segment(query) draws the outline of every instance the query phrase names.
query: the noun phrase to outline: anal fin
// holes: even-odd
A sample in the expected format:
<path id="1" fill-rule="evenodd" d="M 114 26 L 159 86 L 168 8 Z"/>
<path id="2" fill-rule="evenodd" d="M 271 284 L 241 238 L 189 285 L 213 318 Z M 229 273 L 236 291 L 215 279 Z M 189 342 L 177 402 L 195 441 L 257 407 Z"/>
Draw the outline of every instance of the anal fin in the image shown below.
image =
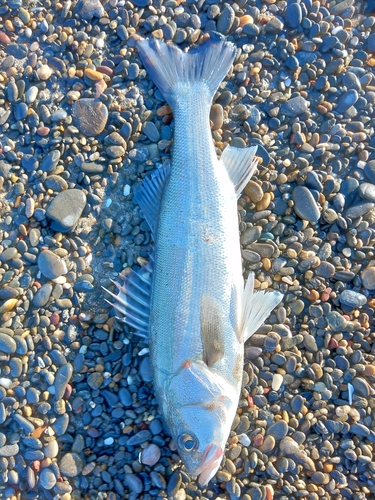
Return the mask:
<path id="1" fill-rule="evenodd" d="M 120 312 L 123 317 L 118 318 L 126 324 L 137 330 L 137 334 L 143 337 L 148 337 L 149 328 L 150 299 L 153 265 L 154 263 L 152 254 L 148 263 L 141 267 L 139 271 L 133 271 L 128 275 L 124 277 L 123 286 L 115 282 L 116 287 L 120 291 L 117 295 L 108 290 L 104 289 L 109 295 L 115 299 L 114 303 L 107 301 Z"/>
<path id="2" fill-rule="evenodd" d="M 245 342 L 258 330 L 275 307 L 281 302 L 283 295 L 277 291 L 264 291 L 254 292 L 254 275 L 252 272 L 248 277 L 243 293 L 243 304 L 242 329 L 242 337 Z"/>
<path id="3" fill-rule="evenodd" d="M 244 188 L 252 176 L 256 168 L 258 163 L 255 157 L 257 146 L 246 148 L 238 148 L 229 146 L 222 152 L 221 160 L 224 164 L 227 170 L 229 176 L 235 187 L 237 197 L 239 197 Z"/>

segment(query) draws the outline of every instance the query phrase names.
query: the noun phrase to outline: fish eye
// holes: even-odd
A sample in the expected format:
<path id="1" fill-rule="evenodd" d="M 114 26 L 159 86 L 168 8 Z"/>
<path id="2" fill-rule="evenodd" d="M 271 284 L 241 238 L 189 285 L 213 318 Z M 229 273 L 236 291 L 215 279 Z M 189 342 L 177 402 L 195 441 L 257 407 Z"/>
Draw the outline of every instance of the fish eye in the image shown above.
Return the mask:
<path id="1" fill-rule="evenodd" d="M 182 433 L 184 434 L 179 435 L 177 442 L 178 447 L 183 451 L 187 452 L 191 452 L 192 451 L 198 447 L 198 441 L 196 437 L 191 435 L 187 433 Z"/>

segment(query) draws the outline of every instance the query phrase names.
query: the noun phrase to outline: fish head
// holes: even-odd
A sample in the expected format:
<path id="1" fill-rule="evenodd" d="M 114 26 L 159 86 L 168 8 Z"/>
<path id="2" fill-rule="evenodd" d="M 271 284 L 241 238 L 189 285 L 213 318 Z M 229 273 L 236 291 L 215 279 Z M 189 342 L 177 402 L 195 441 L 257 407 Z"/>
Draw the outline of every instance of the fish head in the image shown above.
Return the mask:
<path id="1" fill-rule="evenodd" d="M 199 476 L 198 483 L 203 486 L 207 484 L 217 471 L 222 460 L 226 443 L 237 407 L 238 401 L 238 391 L 223 379 L 222 375 L 208 367 L 203 362 L 196 361 L 188 363 L 172 381 L 169 387 L 168 395 L 164 405 L 167 424 L 177 446 L 178 452 L 189 474 L 194 477 Z"/>

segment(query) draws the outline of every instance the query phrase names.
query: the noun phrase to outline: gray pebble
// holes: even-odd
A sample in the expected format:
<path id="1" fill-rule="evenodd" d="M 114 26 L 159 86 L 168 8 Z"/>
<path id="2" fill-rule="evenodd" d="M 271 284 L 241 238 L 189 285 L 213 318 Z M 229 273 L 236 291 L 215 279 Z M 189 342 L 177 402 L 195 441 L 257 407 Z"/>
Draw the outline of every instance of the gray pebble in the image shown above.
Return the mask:
<path id="1" fill-rule="evenodd" d="M 301 219 L 316 223 L 320 217 L 320 213 L 319 208 L 316 202 L 309 189 L 304 186 L 297 186 L 292 190 L 292 195 L 294 203 L 294 210 Z"/>

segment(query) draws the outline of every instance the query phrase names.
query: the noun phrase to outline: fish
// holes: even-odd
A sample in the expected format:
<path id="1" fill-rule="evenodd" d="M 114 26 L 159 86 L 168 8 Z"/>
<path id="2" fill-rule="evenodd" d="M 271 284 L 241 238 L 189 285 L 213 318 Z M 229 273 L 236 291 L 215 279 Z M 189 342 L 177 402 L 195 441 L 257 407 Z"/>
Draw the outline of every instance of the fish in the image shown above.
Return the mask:
<path id="1" fill-rule="evenodd" d="M 125 277 L 123 284 L 117 284 L 118 294 L 109 291 L 125 323 L 135 329 L 139 335 L 148 339 L 154 389 L 161 413 L 187 471 L 193 477 L 197 477 L 200 485 L 205 487 L 218 471 L 238 405 L 242 382 L 245 342 L 263 323 L 269 314 L 282 301 L 282 294 L 275 290 L 254 292 L 254 275 L 250 274 L 244 286 L 238 224 L 237 200 L 257 167 L 256 147 L 244 148 L 226 147 L 218 160 L 210 129 L 209 115 L 213 97 L 231 67 L 236 55 L 236 47 L 219 34 L 213 34 L 203 43 L 185 52 L 172 44 L 153 39 L 141 39 L 137 44 L 139 56 L 147 73 L 172 109 L 174 120 L 174 139 L 171 165 L 155 169 L 133 193 L 151 230 L 154 247 L 147 264 Z"/>

